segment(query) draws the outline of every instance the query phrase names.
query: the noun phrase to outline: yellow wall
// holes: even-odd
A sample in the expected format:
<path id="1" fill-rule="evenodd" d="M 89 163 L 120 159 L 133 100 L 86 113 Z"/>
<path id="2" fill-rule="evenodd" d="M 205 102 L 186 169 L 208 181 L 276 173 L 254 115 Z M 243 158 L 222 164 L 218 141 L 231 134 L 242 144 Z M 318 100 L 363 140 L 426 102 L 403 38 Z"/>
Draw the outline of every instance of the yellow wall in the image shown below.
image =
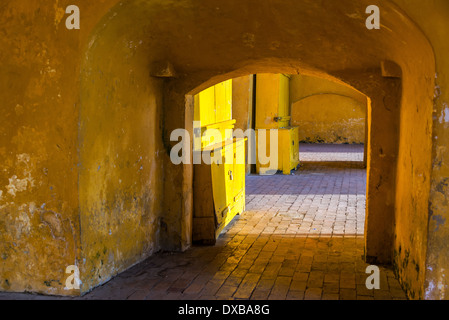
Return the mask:
<path id="1" fill-rule="evenodd" d="M 177 166 L 170 163 L 169 151 L 176 142 L 169 141 L 172 130 L 190 126 L 193 108 L 186 108 L 186 96 L 228 79 L 256 73 L 317 74 L 346 81 L 359 90 L 373 96 L 369 133 L 368 192 L 370 230 L 368 251 L 381 255 L 391 247 L 381 245 L 390 236 L 394 239 L 395 263 L 402 282 L 412 298 L 447 298 L 448 242 L 448 205 L 446 201 L 448 170 L 446 108 L 449 100 L 449 67 L 447 34 L 449 13 L 447 1 L 393 0 L 328 1 L 324 7 L 320 2 L 289 0 L 276 3 L 253 0 L 212 0 L 200 3 L 195 0 L 133 0 L 122 2 L 116 0 L 80 1 L 82 20 L 81 31 L 64 28 L 64 8 L 72 3 L 65 0 L 39 1 L 13 0 L 2 2 L 0 9 L 0 109 L 0 282 L 0 289 L 7 291 L 34 291 L 52 294 L 80 294 L 64 290 L 66 265 L 78 264 L 82 269 L 83 293 L 158 249 L 179 250 L 189 247 L 192 211 L 192 165 Z M 402 100 L 391 94 L 391 101 L 381 100 L 385 92 L 398 89 L 398 82 L 378 79 L 380 63 L 385 60 L 395 61 L 403 70 Z M 365 28 L 365 8 L 373 3 L 382 7 L 382 29 L 373 31 Z M 168 59 L 174 66 L 179 78 L 161 79 L 151 76 L 151 63 Z M 435 81 L 440 88 L 434 105 Z M 128 236 L 132 225 L 136 238 Z"/>
<path id="2" fill-rule="evenodd" d="M 91 34 L 86 52 L 83 56 L 81 76 L 79 144 L 80 153 L 79 182 L 78 181 L 82 254 L 81 252 L 80 269 L 83 283 L 82 291 L 87 291 L 152 254 L 160 249 L 159 236 L 163 221 L 162 215 L 164 173 L 162 156 L 165 152 L 162 141 L 162 90 L 163 80 L 150 76 L 149 71 L 141 67 L 147 63 L 148 49 L 139 30 L 131 30 L 125 35 L 121 30 L 130 23 L 125 15 L 118 15 L 112 23 L 107 16 Z M 114 10 L 108 14 L 113 16 L 118 14 Z"/>
<path id="3" fill-rule="evenodd" d="M 70 1 L 2 1 L 0 10 L 0 97 L 0 290 L 44 292 L 50 294 L 73 294 L 77 292 L 63 290 L 67 276 L 65 270 L 67 266 L 79 264 L 80 250 L 80 231 L 78 197 L 78 138 L 79 84 L 80 63 L 83 45 L 91 29 L 106 12 L 113 1 L 84 2 L 79 4 L 81 12 L 85 12 L 82 30 L 69 32 L 65 28 L 64 11 Z"/>
<path id="4" fill-rule="evenodd" d="M 435 78 L 435 86 L 432 95 L 425 98 L 433 101 L 433 123 L 426 127 L 419 128 L 412 125 L 410 117 L 404 117 L 404 124 L 408 121 L 407 130 L 415 132 L 421 131 L 432 137 L 433 145 L 431 149 L 425 149 L 421 147 L 421 141 L 417 140 L 405 141 L 400 145 L 404 148 L 414 147 L 413 152 L 420 153 L 425 157 L 432 157 L 432 175 L 422 174 L 429 168 L 405 167 L 405 163 L 410 163 L 409 158 L 403 158 L 398 165 L 403 170 L 412 170 L 418 173 L 418 178 L 406 189 L 401 191 L 413 194 L 414 198 L 423 196 L 420 184 L 431 184 L 430 193 L 430 201 L 419 207 L 413 207 L 416 218 L 409 220 L 401 219 L 401 223 L 408 226 L 397 241 L 397 263 L 399 272 L 404 280 L 404 287 L 413 288 L 413 269 L 417 269 L 417 260 L 426 260 L 426 264 L 418 263 L 422 274 L 423 288 L 420 293 L 409 289 L 409 295 L 414 298 L 439 299 L 449 299 L 449 280 L 447 272 L 449 265 L 448 245 L 449 241 L 449 211 L 447 199 L 449 191 L 448 185 L 449 175 L 449 118 L 449 68 L 447 30 L 449 30 L 449 2 L 442 0 L 434 0 L 423 3 L 419 1 L 395 0 L 420 27 L 428 38 L 434 50 L 436 62 L 436 73 L 425 80 L 431 81 L 430 77 Z M 423 238 L 410 231 L 424 220 L 428 220 L 428 237 Z M 427 246 L 427 250 L 422 250 L 418 259 L 410 258 L 418 243 Z M 405 198 L 398 208 L 398 212 L 414 203 Z M 411 100 L 406 101 L 420 110 L 422 106 Z M 419 85 L 414 83 L 409 83 L 413 90 L 420 91 Z M 398 187 L 405 187 L 402 182 L 398 180 Z M 411 154 L 409 149 L 402 154 Z M 398 192 L 396 197 L 400 197 L 403 193 Z"/>
<path id="5" fill-rule="evenodd" d="M 364 95 L 348 86 L 327 80 L 305 75 L 293 75 L 290 81 L 290 95 L 292 120 L 292 126 L 299 126 L 299 141 L 309 143 L 338 143 L 361 144 L 365 143 L 366 99 Z"/>

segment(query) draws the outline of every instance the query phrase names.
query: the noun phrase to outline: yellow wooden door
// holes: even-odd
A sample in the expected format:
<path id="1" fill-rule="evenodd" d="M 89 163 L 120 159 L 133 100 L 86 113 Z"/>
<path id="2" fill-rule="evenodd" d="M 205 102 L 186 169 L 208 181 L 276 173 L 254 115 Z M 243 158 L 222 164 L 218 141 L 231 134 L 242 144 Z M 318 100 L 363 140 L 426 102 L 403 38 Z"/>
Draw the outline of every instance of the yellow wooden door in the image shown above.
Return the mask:
<path id="1" fill-rule="evenodd" d="M 231 220 L 238 214 L 242 213 L 245 209 L 245 182 L 246 174 L 245 151 L 245 139 L 237 139 L 234 145 L 234 171 L 233 194 L 233 200 L 234 204 Z"/>
<path id="2" fill-rule="evenodd" d="M 218 123 L 230 120 L 232 119 L 232 80 L 229 80 L 218 84 L 214 87 L 215 93 L 215 104 L 214 108 L 215 116 L 215 123 Z"/>
<path id="3" fill-rule="evenodd" d="M 202 91 L 198 95 L 198 100 L 197 98 L 198 103 L 196 105 L 195 115 L 194 117 L 195 121 L 201 121 L 201 126 L 206 126 L 215 123 L 215 111 L 214 113 L 215 105 L 215 89 L 216 88 L 212 87 Z"/>

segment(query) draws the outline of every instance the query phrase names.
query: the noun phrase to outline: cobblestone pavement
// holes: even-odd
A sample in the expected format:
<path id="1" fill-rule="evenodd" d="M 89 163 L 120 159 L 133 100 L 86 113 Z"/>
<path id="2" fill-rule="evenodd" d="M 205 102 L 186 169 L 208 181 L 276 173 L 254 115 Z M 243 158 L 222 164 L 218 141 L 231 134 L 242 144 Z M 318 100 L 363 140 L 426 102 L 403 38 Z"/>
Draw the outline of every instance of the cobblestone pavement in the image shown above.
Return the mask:
<path id="1" fill-rule="evenodd" d="M 364 155 L 364 146 L 359 144 L 353 145 L 345 145 L 317 144 L 300 144 L 299 148 L 300 154 L 300 160 L 303 161 L 331 162 L 334 161 L 363 161 Z"/>
<path id="2" fill-rule="evenodd" d="M 380 290 L 367 290 L 365 283 L 368 276 L 365 272 L 368 265 L 362 260 L 364 248 L 365 191 L 366 177 L 365 170 L 350 168 L 332 168 L 318 165 L 303 168 L 288 176 L 279 175 L 263 177 L 247 176 L 247 211 L 236 218 L 232 225 L 225 229 L 214 247 L 194 247 L 183 253 L 159 253 L 122 273 L 107 283 L 78 299 L 174 299 L 193 300 L 200 299 L 307 300 L 374 300 L 405 299 L 405 295 L 391 269 L 380 267 Z M 54 299 L 50 297 L 25 294 L 0 294 L 0 299 Z"/>

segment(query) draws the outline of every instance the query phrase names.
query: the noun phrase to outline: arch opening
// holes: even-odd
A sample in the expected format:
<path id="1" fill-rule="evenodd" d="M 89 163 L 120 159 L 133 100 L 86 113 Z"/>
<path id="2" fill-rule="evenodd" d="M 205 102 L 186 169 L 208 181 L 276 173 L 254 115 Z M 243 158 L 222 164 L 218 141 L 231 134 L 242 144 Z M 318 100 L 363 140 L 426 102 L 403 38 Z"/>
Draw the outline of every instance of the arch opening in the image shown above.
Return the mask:
<path id="1" fill-rule="evenodd" d="M 189 92 L 186 96 L 186 126 L 190 127 L 193 135 L 192 137 L 195 137 L 195 130 L 188 119 L 193 119 L 197 120 L 198 115 L 193 115 L 200 112 L 196 109 L 198 102 L 194 102 L 200 98 L 199 94 L 211 89 L 215 85 L 221 81 L 236 81 L 236 84 L 232 86 L 233 90 L 244 92 L 243 97 L 238 95 L 232 95 L 232 115 L 228 120 L 236 121 L 239 125 L 233 129 L 239 129 L 246 133 L 246 137 L 248 140 L 246 144 L 246 163 L 247 168 L 246 170 L 247 178 L 249 178 L 250 182 L 246 184 L 246 189 L 251 190 L 250 199 L 254 198 L 254 195 L 269 195 L 264 193 L 256 187 L 256 180 L 259 178 L 254 178 L 254 175 L 258 176 L 260 174 L 264 175 L 255 168 L 259 157 L 257 150 L 261 146 L 256 143 L 257 128 L 261 129 L 267 122 L 258 124 L 253 120 L 257 118 L 258 110 L 257 100 L 262 99 L 266 96 L 280 94 L 278 88 L 276 88 L 278 82 L 268 82 L 268 86 L 261 87 L 257 87 L 256 83 L 257 75 L 265 74 L 268 75 L 270 80 L 275 79 L 283 73 L 287 69 L 283 68 L 276 69 L 276 66 L 265 65 L 266 69 L 270 72 L 279 72 L 277 73 L 269 74 L 265 73 L 265 69 L 259 66 L 253 71 L 259 74 L 252 74 L 250 68 L 245 68 L 245 71 L 237 70 L 228 74 L 220 76 L 206 83 L 213 85 L 204 91 L 205 84 L 201 84 L 195 89 Z M 209 200 L 213 202 L 213 198 L 212 193 L 205 193 L 203 185 L 205 181 L 197 178 L 198 175 L 204 175 L 204 169 L 200 169 L 199 165 L 197 174 L 195 171 L 195 165 L 190 173 L 193 177 L 193 205 L 192 218 L 193 224 L 190 228 L 190 234 L 193 242 L 202 236 L 198 234 L 204 233 L 204 224 L 197 222 L 197 226 L 195 228 L 195 218 L 203 222 L 204 217 L 199 218 L 195 216 L 196 210 L 201 210 L 204 203 L 204 197 L 209 198 Z M 346 235 L 347 237 L 352 236 L 364 239 L 366 226 L 360 227 L 361 222 L 364 226 L 365 211 L 364 202 L 365 201 L 366 183 L 363 173 L 359 173 L 360 177 L 356 182 L 352 181 L 351 190 L 347 190 L 349 196 L 358 195 L 363 203 L 359 203 L 358 213 L 359 221 L 356 222 L 360 225 L 358 231 L 354 229 L 352 234 L 348 231 Z M 297 236 L 301 235 L 306 237 L 309 235 L 309 231 L 313 229 L 310 233 L 310 236 L 319 236 L 331 238 L 333 236 L 344 236 L 344 230 L 334 230 L 327 226 L 324 233 L 321 233 L 321 229 L 313 228 L 308 231 L 301 229 L 301 233 L 297 233 Z M 315 76 L 319 74 L 327 81 L 331 80 L 336 82 L 340 85 L 344 85 L 345 88 L 354 92 L 358 101 L 364 101 L 364 98 L 368 105 L 370 99 L 348 84 L 343 84 L 341 80 L 336 79 L 328 75 L 314 71 L 315 72 L 310 72 Z M 288 190 L 285 195 L 293 195 L 300 196 L 300 199 L 309 192 L 308 188 L 303 186 L 307 184 L 307 178 L 304 180 L 295 180 L 295 182 L 287 182 L 287 184 L 292 183 L 296 183 L 297 185 L 296 191 Z M 295 167 L 292 172 L 290 167 L 287 171 L 289 174 L 301 176 L 303 173 L 306 177 L 311 171 L 311 175 L 318 174 L 319 171 L 308 170 L 304 172 L 298 171 L 299 168 L 304 166 L 302 164 Z M 257 94 L 257 90 L 263 90 L 265 95 L 256 98 Z M 295 138 L 294 145 L 296 144 L 296 149 L 299 149 L 299 136 Z M 213 188 L 213 182 L 209 181 L 207 187 L 212 190 Z M 363 155 L 361 160 L 357 167 L 363 168 Z M 276 151 L 279 156 L 282 147 L 279 145 Z M 283 124 L 289 128 L 291 125 L 290 120 Z M 289 100 L 288 107 L 290 109 L 294 103 Z M 272 92 L 267 88 L 273 84 L 274 88 Z M 273 192 L 277 195 L 285 196 L 279 191 Z M 248 231 L 248 234 L 255 235 L 254 231 Z M 261 208 L 252 210 L 259 211 L 264 211 L 264 209 Z M 265 212 L 268 214 L 270 210 L 265 207 Z M 285 95 L 289 95 L 289 89 L 283 94 Z M 248 76 L 241 75 L 245 72 L 250 74 Z M 207 241 L 204 243 L 215 243 L 215 241 Z M 263 154 L 267 154 L 267 150 L 262 150 Z M 325 197 L 330 196 L 332 197 L 332 194 L 325 194 Z M 279 170 L 278 170 L 277 175 L 283 174 Z M 248 156 L 252 149 L 253 155 Z M 322 163 L 326 168 L 329 164 Z M 335 221 L 326 221 L 329 223 L 335 223 Z M 259 234 L 262 236 L 263 232 L 259 230 Z M 332 174 L 329 174 L 329 178 L 332 179 Z M 247 163 L 249 158 L 252 163 Z M 365 138 L 365 132 L 363 132 L 363 138 Z M 350 219 L 355 219 L 358 217 L 355 216 Z M 334 182 L 335 183 L 342 183 L 342 181 Z M 200 187 L 195 187 L 195 184 L 199 185 Z M 196 201 L 202 205 L 195 204 Z M 203 209 L 201 214 L 198 215 L 203 216 Z M 305 220 L 310 219 L 308 215 Z M 212 105 L 211 112 L 214 112 Z M 307 74 L 307 70 L 302 71 Z M 193 158 L 191 163 L 195 163 Z M 336 192 L 340 195 L 340 190 Z M 342 191 L 343 196 L 346 191 Z M 214 210 L 212 206 L 211 208 L 212 212 Z M 224 229 L 228 231 L 229 227 Z M 244 109 L 239 111 L 238 108 Z M 238 112 L 237 116 L 233 115 Z M 213 228 L 212 222 L 210 227 Z M 393 224 L 388 227 L 392 228 Z M 367 121 L 369 115 L 367 113 Z M 250 165 L 254 165 L 251 169 Z M 219 235 L 217 233 L 214 237 Z M 263 112 L 266 110 L 260 110 Z M 245 119 L 241 119 L 242 116 Z M 359 208 L 363 206 L 363 209 Z"/>
<path id="2" fill-rule="evenodd" d="M 316 175 L 327 175 L 323 170 L 335 166 L 324 161 L 316 160 L 315 167 L 311 169 L 312 163 L 301 161 L 300 135 L 293 136 L 291 141 L 287 141 L 287 145 L 282 145 L 281 140 L 273 142 L 273 136 L 267 135 L 267 139 L 271 139 L 269 145 L 276 144 L 276 150 L 267 150 L 257 143 L 258 131 L 262 130 L 269 131 L 274 123 L 277 131 L 294 129 L 291 107 L 296 104 L 290 100 L 291 95 L 289 82 L 293 76 L 281 74 L 266 74 L 258 67 L 258 74 L 242 76 L 237 69 L 234 74 L 239 74 L 239 78 L 229 78 L 224 82 L 217 84 L 194 95 L 190 94 L 186 95 L 186 107 L 187 113 L 186 118 L 192 118 L 196 121 L 206 121 L 200 125 L 205 130 L 201 130 L 202 137 L 206 138 L 206 142 L 202 142 L 201 149 L 203 158 L 192 156 L 193 170 L 193 213 L 192 242 L 213 243 L 224 226 L 218 229 L 217 218 L 221 210 L 217 210 L 217 198 L 216 191 L 221 183 L 219 178 L 215 177 L 216 181 L 214 183 L 214 167 L 226 163 L 227 159 L 223 158 L 222 162 L 209 164 L 202 163 L 208 150 L 214 146 L 221 150 L 221 145 L 215 145 L 215 141 L 211 142 L 206 130 L 216 130 L 220 124 L 226 124 L 232 120 L 233 125 L 231 131 L 243 132 L 246 139 L 245 160 L 246 172 L 241 174 L 243 180 L 246 175 L 246 189 L 242 192 L 251 198 L 245 202 L 253 208 L 255 203 L 259 204 L 249 211 L 263 211 L 268 216 L 274 209 L 276 214 L 290 216 L 288 217 L 296 220 L 297 227 L 308 224 L 307 220 L 315 218 L 316 210 L 307 215 L 307 209 L 300 208 L 299 204 L 307 198 L 317 196 L 315 206 L 321 205 L 321 199 L 324 195 L 323 203 L 328 204 L 331 197 L 335 199 L 344 198 L 343 202 L 348 201 L 348 196 L 355 199 L 359 198 L 357 212 L 351 212 L 357 208 L 354 202 L 346 213 L 352 221 L 348 222 L 346 230 L 341 228 L 345 221 L 338 221 L 334 230 L 336 207 L 332 208 L 329 221 L 324 221 L 326 226 L 322 232 L 321 228 L 323 221 L 319 221 L 319 227 L 310 229 L 304 228 L 297 230 L 296 236 L 336 237 L 340 236 L 364 238 L 365 230 L 365 208 L 366 178 L 363 168 L 363 147 L 360 155 L 353 156 L 354 161 L 343 162 L 343 167 L 363 170 L 354 170 L 358 176 L 354 179 L 338 176 L 338 170 L 331 171 L 328 175 L 329 181 L 325 183 L 331 187 L 320 186 L 312 188 L 308 185 L 309 177 Z M 276 164 L 282 166 L 280 157 L 291 144 L 296 151 L 292 156 L 298 158 L 292 167 L 288 167 L 283 170 L 278 167 L 268 176 L 277 176 L 270 179 L 265 179 L 266 183 L 258 183 L 267 175 L 258 164 L 261 158 L 260 151 L 263 158 L 266 154 L 274 152 L 277 156 Z M 278 208 L 269 208 L 260 205 L 270 201 L 265 200 L 270 194 L 281 197 L 277 204 L 281 205 L 286 196 L 297 196 L 296 201 L 288 200 L 292 209 L 287 214 Z M 232 82 L 232 94 L 229 94 L 229 106 L 225 107 L 225 103 L 217 103 L 217 97 L 213 97 L 213 92 L 217 93 L 217 86 L 224 85 Z M 254 226 L 254 230 L 248 230 L 247 234 L 239 233 L 243 236 L 247 235 L 274 236 L 270 231 L 262 232 L 260 224 L 269 223 L 263 213 L 258 226 Z M 348 85 L 346 85 L 347 90 L 351 90 L 357 96 L 353 99 L 366 103 L 360 108 L 367 108 L 368 98 Z M 199 128 L 193 127 L 193 149 L 199 151 L 194 147 L 199 145 Z M 211 232 L 205 232 L 205 222 L 207 209 L 211 212 L 210 223 Z M 267 190 L 266 184 L 270 184 L 270 180 L 283 186 L 278 189 Z M 332 191 L 332 185 L 346 185 L 350 184 L 350 188 Z M 218 110 L 220 105 L 224 105 L 226 119 L 222 119 L 223 110 Z M 233 138 L 232 134 L 226 136 L 218 135 L 225 141 Z M 212 168 L 212 175 L 208 180 L 200 176 L 205 176 Z M 267 115 L 274 118 L 277 123 L 267 122 Z M 322 112 L 322 117 L 326 117 L 326 112 L 317 108 L 316 113 Z M 236 164 L 236 157 L 230 157 L 231 164 Z M 287 85 L 279 87 L 280 81 L 285 80 Z M 261 100 L 268 103 L 268 107 L 264 104 L 256 103 Z M 361 136 L 365 139 L 365 131 L 363 127 Z M 284 184 L 294 186 L 285 190 Z M 285 101 L 286 107 L 278 104 L 279 99 L 281 104 Z M 215 226 L 212 218 L 215 209 Z M 346 108 L 345 104 L 334 107 Z M 290 230 L 290 236 L 294 237 L 295 233 Z M 316 194 L 312 193 L 318 189 L 322 189 Z M 230 203 L 227 207 L 232 207 L 235 203 Z M 318 220 L 326 217 L 319 215 Z M 323 187 L 327 191 L 322 195 Z M 233 199 L 233 194 L 230 194 L 229 199 Z M 288 175 L 300 177 L 295 179 Z M 236 212 L 245 216 L 242 211 Z M 341 220 L 342 214 L 336 218 Z M 265 81 L 263 85 L 257 82 Z M 207 125 L 213 121 L 213 126 Z M 242 137 L 240 134 L 233 137 Z M 235 212 L 228 221 L 234 217 Z M 279 110 L 283 107 L 287 110 Z M 270 71 L 274 70 L 267 66 Z M 212 96 L 208 93 L 212 91 Z M 274 99 L 269 98 L 274 95 Z M 225 228 L 228 232 L 230 228 Z M 267 229 L 272 230 L 271 226 Z"/>
<path id="3" fill-rule="evenodd" d="M 385 28 L 375 35 L 364 29 L 363 19 L 355 18 L 354 12 L 364 12 L 366 1 L 355 4 L 347 1 L 345 6 L 329 4 L 331 8 L 323 9 L 316 4 L 305 2 L 298 6 L 281 5 L 274 10 L 263 10 L 265 4 L 215 1 L 203 7 L 188 0 L 162 7 L 157 1 L 132 1 L 112 9 L 93 33 L 86 53 L 82 75 L 80 126 L 80 158 L 83 165 L 79 180 L 82 239 L 86 290 L 162 248 L 166 250 L 183 250 L 191 246 L 192 186 L 193 173 L 191 165 L 175 165 L 170 163 L 169 156 L 174 143 L 170 141 L 170 132 L 183 127 L 193 134 L 193 95 L 210 86 L 230 78 L 263 72 L 319 75 L 347 83 L 370 98 L 367 132 L 369 148 L 366 153 L 368 166 L 367 197 L 368 216 L 367 231 L 376 241 L 371 242 L 367 235 L 366 254 L 373 262 L 402 264 L 405 247 L 418 264 L 425 262 L 425 245 L 427 218 L 428 179 L 430 170 L 430 157 L 423 157 L 421 149 L 430 150 L 430 133 L 432 110 L 431 96 L 434 65 L 432 49 L 414 24 L 389 1 L 383 9 L 391 13 L 384 21 Z M 396 270 L 403 282 L 418 293 L 424 280 L 424 267 L 417 272 L 412 266 Z M 149 76 L 151 63 L 162 60 L 171 61 L 179 76 L 169 79 Z M 403 71 L 401 79 L 383 77 L 380 64 L 384 60 L 396 61 Z M 156 26 L 149 17 L 160 17 L 166 22 Z M 136 224 L 140 229 L 140 236 L 130 239 L 127 234 L 134 234 Z M 409 181 L 423 181 L 423 187 L 415 189 Z M 423 63 L 419 65 L 412 62 L 419 56 Z M 412 130 L 411 123 L 417 124 L 418 130 Z M 412 242 L 409 235 L 411 231 L 415 236 Z M 419 141 L 418 149 L 411 141 Z M 324 25 L 322 21 L 338 22 Z M 233 21 L 226 18 L 231 12 Z"/>

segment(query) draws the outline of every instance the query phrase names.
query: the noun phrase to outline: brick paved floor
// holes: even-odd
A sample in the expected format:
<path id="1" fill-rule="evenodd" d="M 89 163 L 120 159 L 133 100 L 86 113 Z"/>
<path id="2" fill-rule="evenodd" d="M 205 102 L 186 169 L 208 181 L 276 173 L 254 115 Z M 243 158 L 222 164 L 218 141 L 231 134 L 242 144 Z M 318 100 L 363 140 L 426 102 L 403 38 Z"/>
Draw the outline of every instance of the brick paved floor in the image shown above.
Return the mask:
<path id="1" fill-rule="evenodd" d="M 317 164 L 307 166 L 289 176 L 278 175 L 265 177 L 251 176 L 247 177 L 247 211 L 236 219 L 223 233 L 214 247 L 194 247 L 183 253 L 160 253 L 133 267 L 79 299 L 207 299 L 308 300 L 405 299 L 405 295 L 391 269 L 381 268 L 381 290 L 368 290 L 365 285 L 367 264 L 362 261 L 364 246 L 365 170 L 350 168 L 331 168 Z M 0 299 L 53 299 L 45 296 L 21 294 L 0 294 Z"/>
<path id="2" fill-rule="evenodd" d="M 319 161 L 321 162 L 326 161 L 363 161 L 364 155 L 364 146 L 359 144 L 355 145 L 347 145 L 317 144 L 300 144 L 299 148 L 300 152 L 300 161 Z"/>

